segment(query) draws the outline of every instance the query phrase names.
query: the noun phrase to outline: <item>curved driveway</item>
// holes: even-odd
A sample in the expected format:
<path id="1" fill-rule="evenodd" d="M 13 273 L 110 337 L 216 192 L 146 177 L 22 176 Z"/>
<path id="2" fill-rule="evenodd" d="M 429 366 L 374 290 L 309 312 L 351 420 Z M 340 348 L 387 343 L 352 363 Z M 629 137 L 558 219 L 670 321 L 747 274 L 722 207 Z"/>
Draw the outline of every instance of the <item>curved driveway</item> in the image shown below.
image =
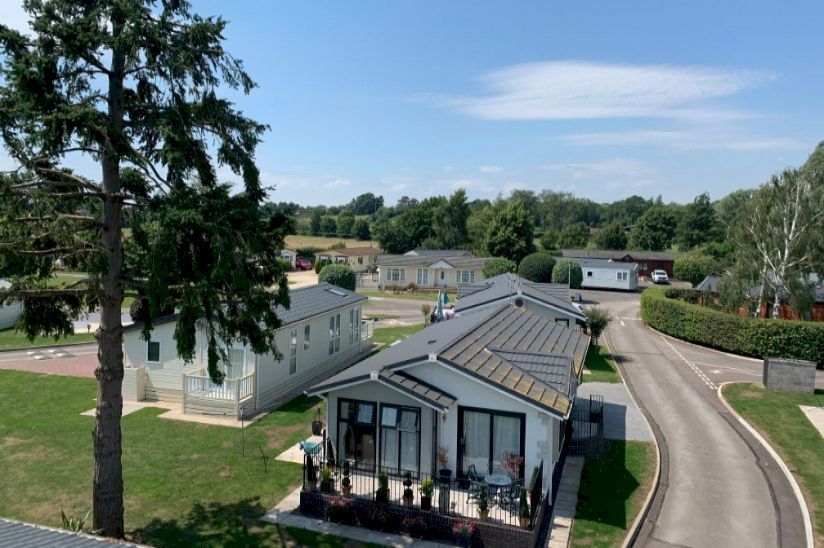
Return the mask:
<path id="1" fill-rule="evenodd" d="M 758 361 L 732 356 L 690 345 L 662 335 L 648 328 L 640 321 L 638 294 L 582 291 L 588 305 L 596 303 L 610 311 L 614 319 L 607 332 L 606 339 L 623 370 L 627 383 L 653 426 L 662 454 L 662 472 L 659 487 L 636 543 L 640 546 L 787 547 L 804 546 L 804 531 L 800 509 L 789 484 L 769 455 L 729 414 L 717 398 L 716 391 L 718 383 L 735 380 L 759 381 L 761 365 Z"/>

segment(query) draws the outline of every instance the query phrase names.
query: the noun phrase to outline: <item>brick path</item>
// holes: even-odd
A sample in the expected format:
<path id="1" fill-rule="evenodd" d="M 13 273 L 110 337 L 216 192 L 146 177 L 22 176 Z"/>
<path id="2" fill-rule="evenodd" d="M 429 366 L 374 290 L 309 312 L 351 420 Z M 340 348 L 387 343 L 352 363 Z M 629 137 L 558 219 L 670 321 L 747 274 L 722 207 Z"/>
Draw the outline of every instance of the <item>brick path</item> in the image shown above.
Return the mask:
<path id="1" fill-rule="evenodd" d="M 8 369 L 47 374 L 93 378 L 97 362 L 97 347 L 93 344 L 86 345 L 45 347 L 0 352 L 0 369 Z M 37 356 L 46 359 L 36 359 Z M 64 358 L 58 356 L 66 354 Z"/>

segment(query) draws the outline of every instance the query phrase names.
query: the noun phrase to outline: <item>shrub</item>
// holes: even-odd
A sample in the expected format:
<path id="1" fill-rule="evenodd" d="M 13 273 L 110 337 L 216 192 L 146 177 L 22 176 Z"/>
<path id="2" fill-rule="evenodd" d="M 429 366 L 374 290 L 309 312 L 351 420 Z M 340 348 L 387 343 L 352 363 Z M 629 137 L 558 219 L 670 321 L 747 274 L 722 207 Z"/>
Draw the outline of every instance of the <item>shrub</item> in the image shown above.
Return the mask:
<path id="1" fill-rule="evenodd" d="M 319 247 L 312 246 L 308 246 L 295 249 L 298 256 L 305 258 L 310 261 L 314 262 L 315 254 L 324 250 Z"/>
<path id="2" fill-rule="evenodd" d="M 569 284 L 570 288 L 575 289 L 580 289 L 583 279 L 583 274 L 581 266 L 578 262 L 568 259 L 562 259 L 554 265 L 552 270 L 551 281 L 558 284 Z"/>
<path id="3" fill-rule="evenodd" d="M 585 310 L 585 314 L 587 318 L 586 323 L 587 328 L 593 340 L 593 344 L 597 344 L 598 339 L 610 322 L 612 318 L 607 310 L 602 310 L 597 307 L 590 307 Z"/>
<path id="4" fill-rule="evenodd" d="M 313 268 L 316 274 L 319 274 L 322 269 L 331 263 L 327 260 L 315 259 Z"/>
<path id="5" fill-rule="evenodd" d="M 521 490 L 519 504 L 519 510 L 518 514 L 520 518 L 529 518 L 530 516 L 529 503 L 528 505 L 526 490 Z"/>
<path id="6" fill-rule="evenodd" d="M 549 254 L 542 252 L 537 252 L 528 255 L 522 259 L 518 268 L 518 275 L 528 280 L 541 283 L 550 281 L 555 263 L 555 259 Z"/>
<path id="7" fill-rule="evenodd" d="M 371 501 L 361 507 L 357 513 L 361 525 L 376 530 L 391 532 L 395 529 L 395 523 L 394 518 L 387 505 Z"/>
<path id="8" fill-rule="evenodd" d="M 282 259 L 276 259 L 277 263 L 284 272 L 289 272 L 294 271 L 294 267 L 292 265 L 290 261 L 280 258 Z"/>
<path id="9" fill-rule="evenodd" d="M 323 267 L 320 271 L 318 281 L 320 283 L 326 282 L 339 287 L 352 291 L 356 289 L 356 276 L 350 267 L 342 264 L 331 264 Z"/>
<path id="10" fill-rule="evenodd" d="M 558 233 L 556 230 L 550 228 L 545 231 L 541 236 L 539 241 L 541 245 L 541 247 L 545 250 L 555 249 L 557 247 Z"/>
<path id="11" fill-rule="evenodd" d="M 409 534 L 413 538 L 422 538 L 426 535 L 427 527 L 425 520 L 419 516 L 414 516 L 410 515 L 405 517 L 402 523 L 402 527 L 403 531 Z"/>
<path id="12" fill-rule="evenodd" d="M 351 501 L 342 497 L 332 497 L 327 507 L 328 517 L 329 521 L 346 524 L 354 524 L 356 518 L 354 507 Z"/>
<path id="13" fill-rule="evenodd" d="M 780 357 L 813 361 L 820 365 L 824 363 L 824 324 L 811 322 L 742 317 L 686 302 L 677 296 L 684 296 L 691 299 L 694 293 L 698 298 L 701 293 L 693 290 L 681 290 L 658 288 L 648 288 L 642 294 L 640 299 L 642 320 L 648 325 L 662 332 L 687 341 L 734 353 L 757 357 Z"/>
<path id="14" fill-rule="evenodd" d="M 455 538 L 455 542 L 460 546 L 465 547 L 472 546 L 477 534 L 477 526 L 474 520 L 467 520 L 463 521 L 457 521 L 453 524 L 452 531 Z"/>
<path id="15" fill-rule="evenodd" d="M 485 278 L 489 278 L 511 272 L 515 272 L 516 268 L 516 264 L 511 260 L 504 258 L 492 258 L 487 261 L 483 268 L 482 273 Z"/>
<path id="16" fill-rule="evenodd" d="M 719 268 L 717 261 L 711 256 L 695 252 L 677 256 L 674 262 L 673 273 L 676 279 L 690 282 L 694 288 L 697 285 L 706 277 L 717 272 Z"/>
<path id="17" fill-rule="evenodd" d="M 428 497 L 432 497 L 434 490 L 434 480 L 430 478 L 425 478 L 427 479 L 422 480 L 420 484 L 419 490 L 422 496 Z"/>

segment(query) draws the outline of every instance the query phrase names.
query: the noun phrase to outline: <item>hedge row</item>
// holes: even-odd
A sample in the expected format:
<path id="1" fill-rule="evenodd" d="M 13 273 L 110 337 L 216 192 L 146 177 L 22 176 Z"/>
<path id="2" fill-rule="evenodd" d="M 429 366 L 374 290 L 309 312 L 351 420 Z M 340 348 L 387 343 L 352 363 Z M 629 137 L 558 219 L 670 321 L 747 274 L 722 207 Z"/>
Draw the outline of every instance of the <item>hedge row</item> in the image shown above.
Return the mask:
<path id="1" fill-rule="evenodd" d="M 767 356 L 799 359 L 813 361 L 820 365 L 824 364 L 824 323 L 782 320 L 747 318 L 667 297 L 667 288 L 652 288 L 645 289 L 640 298 L 641 316 L 646 324 L 666 334 L 691 342 L 734 353 L 761 358 Z"/>

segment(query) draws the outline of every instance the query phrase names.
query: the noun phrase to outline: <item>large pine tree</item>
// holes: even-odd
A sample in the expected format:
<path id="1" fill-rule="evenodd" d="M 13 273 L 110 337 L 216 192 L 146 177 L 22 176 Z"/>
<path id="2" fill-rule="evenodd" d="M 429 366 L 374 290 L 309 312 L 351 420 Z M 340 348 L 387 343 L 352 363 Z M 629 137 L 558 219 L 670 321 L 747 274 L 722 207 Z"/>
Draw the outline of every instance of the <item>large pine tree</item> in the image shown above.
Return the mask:
<path id="1" fill-rule="evenodd" d="M 20 168 L 0 177 L 0 277 L 12 280 L 12 289 L 0 293 L 0 300 L 14 298 L 25 303 L 20 327 L 29 335 L 64 335 L 72 331 L 71 320 L 88 309 L 99 309 L 96 425 L 94 429 L 93 528 L 108 536 L 124 536 L 120 430 L 123 368 L 121 308 L 125 294 L 139 298 L 147 337 L 154 317 L 173 307 L 180 313 L 175 334 L 178 353 L 187 360 L 195 355 L 195 331 L 202 325 L 207 336 L 209 373 L 217 383 L 223 379 L 217 365 L 224 356 L 219 341 L 241 341 L 257 352 L 276 352 L 273 328 L 279 326 L 275 305 L 289 303 L 285 279 L 277 261 L 283 236 L 283 217 L 262 220 L 258 208 L 266 193 L 254 162 L 254 151 L 266 127 L 246 117 L 218 94 L 227 87 L 248 93 L 255 85 L 241 63 L 223 50 L 224 20 L 193 15 L 186 0 L 25 0 L 31 31 L 23 34 L 0 24 L 0 129 L 5 146 Z M 88 275 L 70 286 L 56 288 L 47 283 L 57 263 L 81 268 Z M 81 176 L 63 167 L 79 155 L 99 165 L 100 178 Z M 219 165 L 243 177 L 243 192 L 235 195 L 216 179 Z M 124 240 L 123 225 L 132 226 L 132 237 Z"/>

